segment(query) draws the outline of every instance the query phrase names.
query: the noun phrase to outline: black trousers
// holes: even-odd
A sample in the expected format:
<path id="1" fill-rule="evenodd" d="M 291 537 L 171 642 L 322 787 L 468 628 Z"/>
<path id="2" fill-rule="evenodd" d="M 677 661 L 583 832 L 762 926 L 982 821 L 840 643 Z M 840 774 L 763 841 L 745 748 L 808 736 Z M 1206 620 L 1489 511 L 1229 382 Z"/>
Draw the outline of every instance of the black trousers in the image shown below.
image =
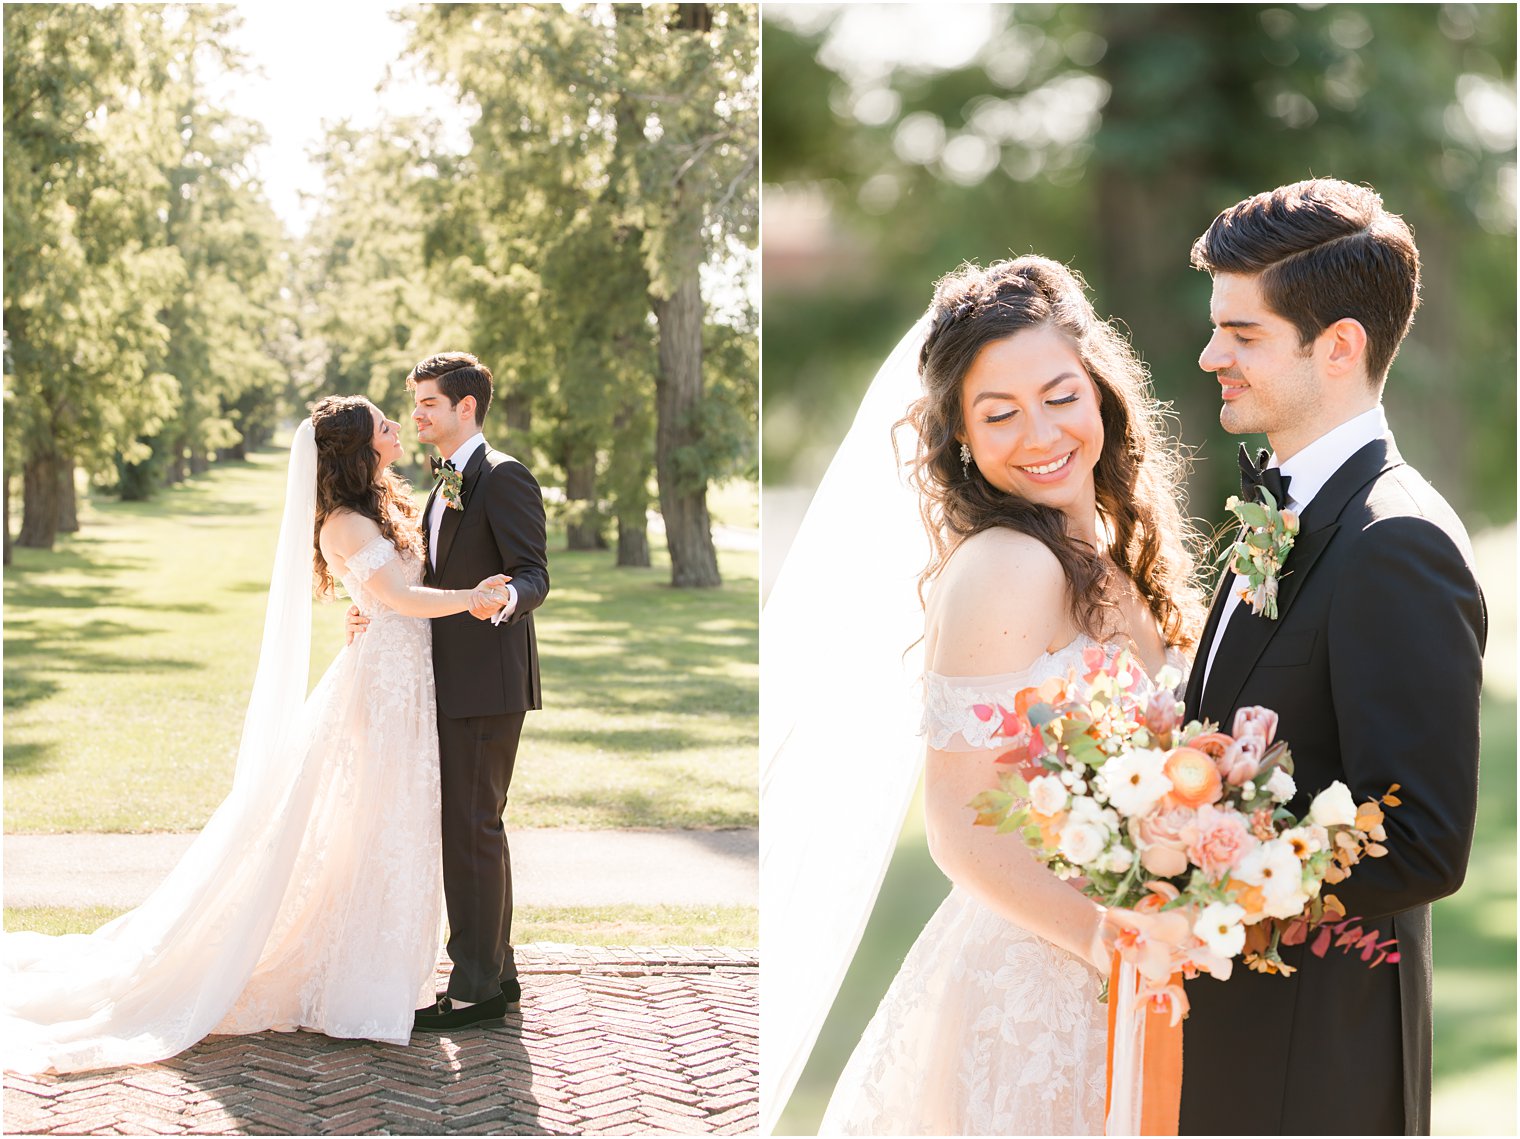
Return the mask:
<path id="1" fill-rule="evenodd" d="M 443 876 L 450 936 L 446 948 L 453 965 L 446 995 L 459 1000 L 477 1003 L 497 996 L 501 983 L 518 975 L 509 936 L 513 904 L 510 857 L 502 820 L 525 712 L 463 719 L 438 718 L 441 784 Z"/>

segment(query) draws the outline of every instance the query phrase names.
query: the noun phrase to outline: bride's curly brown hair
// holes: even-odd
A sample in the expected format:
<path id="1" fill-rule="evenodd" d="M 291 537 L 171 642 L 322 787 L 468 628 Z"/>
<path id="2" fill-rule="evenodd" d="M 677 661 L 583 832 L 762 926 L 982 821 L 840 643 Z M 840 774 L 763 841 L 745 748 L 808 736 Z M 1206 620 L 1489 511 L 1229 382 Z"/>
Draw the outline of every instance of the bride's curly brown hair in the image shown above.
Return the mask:
<path id="1" fill-rule="evenodd" d="M 920 579 L 920 595 L 963 539 L 993 527 L 1006 527 L 1037 538 L 1057 556 L 1068 582 L 1072 618 L 1079 629 L 1098 640 L 1112 634 L 1118 614 L 1113 567 L 1131 579 L 1154 615 L 1169 646 L 1190 650 L 1199 639 L 1205 611 L 1196 573 L 1203 541 L 1178 504 L 1188 462 L 1166 431 L 1164 406 L 1153 396 L 1144 367 L 1124 334 L 1094 312 L 1081 277 L 1063 264 L 1038 256 L 1026 256 L 981 267 L 967 263 L 938 282 L 918 366 L 925 391 L 900 422 L 916 429 L 919 442 L 909 478 L 920 494 L 920 511 L 932 544 L 931 560 Z M 1094 474 L 1100 530 L 1113 540 L 1106 552 L 1070 535 L 1061 510 L 1037 504 L 991 486 L 974 465 L 963 474 L 958 437 L 963 435 L 962 380 L 983 348 L 1023 330 L 1049 325 L 1068 339 L 1097 388 L 1104 439 Z"/>
<path id="2" fill-rule="evenodd" d="M 321 598 L 335 595 L 333 578 L 319 542 L 324 521 L 339 510 L 349 510 L 375 521 L 384 536 L 400 550 L 409 550 L 421 556 L 422 548 L 418 509 L 412 501 L 410 484 L 389 468 L 379 470 L 379 456 L 372 444 L 375 428 L 372 403 L 360 396 L 327 396 L 310 407 L 317 452 L 317 500 L 313 540 L 315 592 Z"/>

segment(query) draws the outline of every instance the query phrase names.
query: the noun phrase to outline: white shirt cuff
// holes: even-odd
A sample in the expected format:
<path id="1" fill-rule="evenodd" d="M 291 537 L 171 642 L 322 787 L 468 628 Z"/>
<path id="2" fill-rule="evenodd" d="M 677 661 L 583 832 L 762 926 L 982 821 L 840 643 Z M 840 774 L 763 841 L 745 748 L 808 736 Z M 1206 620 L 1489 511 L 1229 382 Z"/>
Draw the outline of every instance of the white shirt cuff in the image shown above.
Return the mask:
<path id="1" fill-rule="evenodd" d="M 508 594 L 508 601 L 491 619 L 492 625 L 498 625 L 512 615 L 515 611 L 517 600 L 517 592 L 511 583 L 506 583 L 505 588 Z"/>

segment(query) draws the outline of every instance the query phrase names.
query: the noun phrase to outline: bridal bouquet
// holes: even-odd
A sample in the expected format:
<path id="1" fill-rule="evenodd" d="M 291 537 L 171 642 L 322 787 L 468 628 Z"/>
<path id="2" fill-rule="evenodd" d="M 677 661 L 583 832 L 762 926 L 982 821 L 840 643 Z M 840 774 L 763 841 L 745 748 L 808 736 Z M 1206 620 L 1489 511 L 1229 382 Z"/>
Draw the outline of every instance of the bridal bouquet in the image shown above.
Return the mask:
<path id="1" fill-rule="evenodd" d="M 1125 651 L 1108 661 L 1100 648 L 1085 653 L 1086 677 L 1053 678 L 1018 693 L 1012 709 L 986 704 L 974 710 L 1009 746 L 997 761 L 1012 769 L 973 801 L 978 823 L 1021 834 L 1039 860 L 1106 906 L 1154 915 L 1144 926 L 1123 928 L 1114 947 L 1141 975 L 1145 995 L 1177 1021 L 1186 1015 L 1186 999 L 1176 975 L 1228 977 L 1237 956 L 1253 971 L 1288 974 L 1278 948 L 1312 939 L 1310 951 L 1322 956 L 1335 944 L 1373 964 L 1398 960 L 1393 943 L 1363 929 L 1322 886 L 1343 881 L 1361 858 L 1385 855 L 1382 806 L 1397 806 L 1396 785 L 1380 800 L 1357 805 L 1339 780 L 1316 795 L 1302 820 L 1283 806 L 1296 792 L 1290 748 L 1276 737 L 1277 713 L 1262 707 L 1241 708 L 1229 734 L 1206 722 L 1181 723 L 1183 707 L 1174 694 L 1181 677 L 1167 668 L 1152 686 Z"/>

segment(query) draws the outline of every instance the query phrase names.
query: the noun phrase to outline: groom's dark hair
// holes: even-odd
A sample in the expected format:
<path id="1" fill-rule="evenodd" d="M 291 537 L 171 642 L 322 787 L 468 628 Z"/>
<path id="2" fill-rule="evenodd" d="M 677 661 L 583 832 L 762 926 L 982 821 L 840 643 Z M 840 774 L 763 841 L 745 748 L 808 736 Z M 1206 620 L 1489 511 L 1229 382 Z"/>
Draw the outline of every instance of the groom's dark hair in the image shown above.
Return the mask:
<path id="1" fill-rule="evenodd" d="M 474 355 L 464 352 L 443 352 L 423 360 L 412 369 L 406 380 L 408 390 L 414 389 L 418 380 L 434 380 L 453 408 L 466 396 L 473 396 L 475 400 L 474 420 L 478 428 L 482 425 L 491 401 L 493 391 L 492 374 Z"/>
<path id="2" fill-rule="evenodd" d="M 1366 365 L 1371 383 L 1380 386 L 1410 325 L 1419 299 L 1419 255 L 1410 229 L 1402 218 L 1385 210 L 1377 192 L 1330 177 L 1298 182 L 1247 198 L 1219 214 L 1192 248 L 1192 267 L 1210 272 L 1258 275 L 1266 306 L 1295 326 L 1304 349 L 1333 322 L 1347 317 L 1359 321 L 1367 333 Z"/>

